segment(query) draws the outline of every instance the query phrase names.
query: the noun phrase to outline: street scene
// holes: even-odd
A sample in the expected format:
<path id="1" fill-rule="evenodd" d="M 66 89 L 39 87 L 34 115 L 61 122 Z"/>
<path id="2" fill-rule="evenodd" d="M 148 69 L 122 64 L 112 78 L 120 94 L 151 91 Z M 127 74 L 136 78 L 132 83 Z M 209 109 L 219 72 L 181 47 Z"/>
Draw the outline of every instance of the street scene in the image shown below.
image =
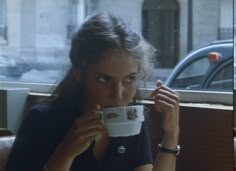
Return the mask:
<path id="1" fill-rule="evenodd" d="M 203 0 L 193 1 L 176 0 L 163 2 L 154 0 L 130 1 L 100 0 L 96 1 L 88 0 L 58 0 L 56 4 L 51 0 L 34 0 L 30 1 L 22 0 L 11 1 L 1 0 L 0 11 L 0 81 L 4 81 L 25 82 L 55 84 L 61 80 L 70 66 L 69 58 L 68 57 L 70 42 L 74 32 L 79 28 L 81 22 L 90 14 L 97 12 L 110 12 L 119 16 L 129 23 L 131 27 L 144 36 L 148 41 L 152 43 L 157 52 L 153 61 L 155 68 L 149 80 L 145 83 L 146 87 L 151 87 L 155 86 L 155 81 L 159 79 L 165 82 L 171 74 L 177 64 L 199 48 L 218 40 L 233 40 L 233 14 L 232 1 L 228 0 L 209 0 L 213 2 L 208 2 Z M 189 77 L 187 73 L 198 76 L 202 66 L 209 65 L 209 61 L 206 60 L 195 65 L 182 75 Z M 226 78 L 221 77 L 216 80 L 225 82 Z M 188 85 L 183 89 L 187 89 L 196 85 Z M 210 51 L 204 54 L 206 59 Z M 229 53 L 233 52 L 232 45 Z M 202 54 L 196 55 L 201 58 Z M 232 68 L 232 59 L 230 66 Z M 219 60 L 218 63 L 223 63 Z"/>

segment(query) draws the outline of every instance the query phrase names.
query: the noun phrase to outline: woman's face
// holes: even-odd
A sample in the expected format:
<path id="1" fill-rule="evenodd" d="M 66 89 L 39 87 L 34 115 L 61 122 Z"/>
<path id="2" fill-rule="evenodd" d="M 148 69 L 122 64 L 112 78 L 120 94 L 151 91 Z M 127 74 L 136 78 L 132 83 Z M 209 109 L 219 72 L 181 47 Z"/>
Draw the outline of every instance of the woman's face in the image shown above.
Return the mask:
<path id="1" fill-rule="evenodd" d="M 137 84 L 138 64 L 127 52 L 120 50 L 113 50 L 103 55 L 102 59 L 99 63 L 94 65 L 90 68 L 86 74 L 85 82 L 86 88 L 85 93 L 87 100 L 88 105 L 99 105 L 103 107 L 127 105 L 135 95 L 136 93 Z"/>

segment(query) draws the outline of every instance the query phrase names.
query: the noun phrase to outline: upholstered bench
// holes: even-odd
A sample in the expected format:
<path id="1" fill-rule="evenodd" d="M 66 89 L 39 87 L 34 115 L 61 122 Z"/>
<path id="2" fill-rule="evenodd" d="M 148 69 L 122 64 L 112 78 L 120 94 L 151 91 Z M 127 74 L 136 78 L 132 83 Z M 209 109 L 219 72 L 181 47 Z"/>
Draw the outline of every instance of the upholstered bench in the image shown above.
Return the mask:
<path id="1" fill-rule="evenodd" d="M 5 167 L 6 162 L 10 151 L 14 141 L 15 137 L 16 136 L 12 136 L 12 135 L 10 136 L 4 136 L 0 137 L 0 171 L 6 171 L 4 167 Z"/>

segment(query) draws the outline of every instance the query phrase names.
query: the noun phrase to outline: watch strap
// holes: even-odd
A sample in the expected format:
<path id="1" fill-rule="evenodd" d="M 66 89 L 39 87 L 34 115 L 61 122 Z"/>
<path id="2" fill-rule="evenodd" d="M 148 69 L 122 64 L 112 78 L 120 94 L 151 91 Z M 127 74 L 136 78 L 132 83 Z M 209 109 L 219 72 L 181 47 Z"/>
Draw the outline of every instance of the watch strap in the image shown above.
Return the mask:
<path id="1" fill-rule="evenodd" d="M 159 151 L 172 154 L 179 155 L 180 151 L 180 145 L 177 145 L 175 149 L 170 149 L 166 147 L 161 144 L 158 144 L 158 149 Z"/>

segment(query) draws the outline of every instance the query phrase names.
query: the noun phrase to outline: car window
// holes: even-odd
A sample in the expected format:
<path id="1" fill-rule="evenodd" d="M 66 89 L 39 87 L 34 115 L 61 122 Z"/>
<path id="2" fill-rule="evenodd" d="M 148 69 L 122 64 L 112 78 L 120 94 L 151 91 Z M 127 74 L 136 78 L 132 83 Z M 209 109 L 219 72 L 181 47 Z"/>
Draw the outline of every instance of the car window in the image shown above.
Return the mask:
<path id="1" fill-rule="evenodd" d="M 232 78 L 233 72 L 233 62 L 231 61 L 230 63 L 223 67 L 218 71 L 217 72 L 213 78 L 210 82 L 208 89 L 217 90 L 221 90 L 223 89 L 228 90 L 232 90 L 233 88 L 233 76 Z"/>
<path id="2" fill-rule="evenodd" d="M 191 89 L 199 89 L 201 86 L 202 81 L 205 79 L 207 71 L 209 70 L 210 65 L 209 61 L 207 57 L 203 57 L 203 58 L 197 60 L 188 65 L 185 66 L 187 67 L 182 69 L 182 70 L 176 78 L 171 85 L 172 88 L 176 88 Z"/>

